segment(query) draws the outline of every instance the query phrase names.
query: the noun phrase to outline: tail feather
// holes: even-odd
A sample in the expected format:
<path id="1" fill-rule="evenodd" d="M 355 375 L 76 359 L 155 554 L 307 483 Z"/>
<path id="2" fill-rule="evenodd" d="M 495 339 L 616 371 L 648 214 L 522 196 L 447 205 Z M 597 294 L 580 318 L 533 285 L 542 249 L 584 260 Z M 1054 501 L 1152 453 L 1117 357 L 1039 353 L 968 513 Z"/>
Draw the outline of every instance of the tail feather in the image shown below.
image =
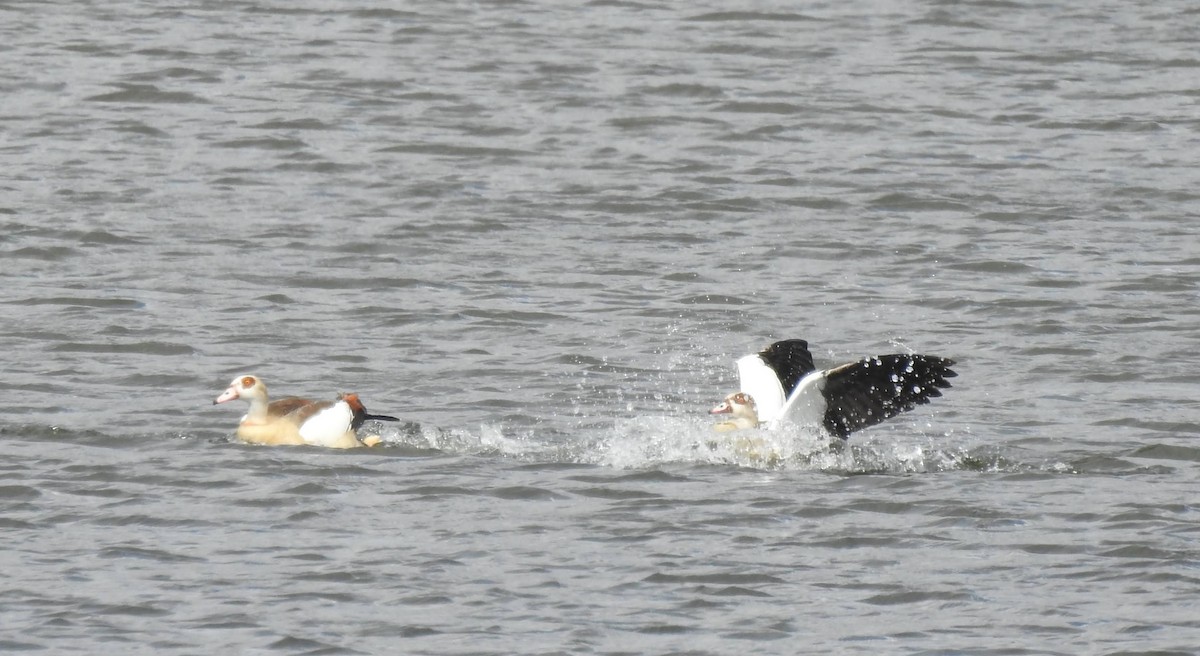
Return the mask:
<path id="1" fill-rule="evenodd" d="M 339 395 L 339 400 L 345 401 L 351 408 L 353 415 L 351 426 L 352 430 L 357 431 L 365 422 L 370 420 L 383 421 L 400 421 L 399 418 L 387 415 L 383 415 L 369 414 L 356 393 L 343 393 Z"/>
<path id="2" fill-rule="evenodd" d="M 400 419 L 396 417 L 387 415 L 365 414 L 364 412 L 363 419 L 365 420 L 388 421 L 398 422 Z"/>

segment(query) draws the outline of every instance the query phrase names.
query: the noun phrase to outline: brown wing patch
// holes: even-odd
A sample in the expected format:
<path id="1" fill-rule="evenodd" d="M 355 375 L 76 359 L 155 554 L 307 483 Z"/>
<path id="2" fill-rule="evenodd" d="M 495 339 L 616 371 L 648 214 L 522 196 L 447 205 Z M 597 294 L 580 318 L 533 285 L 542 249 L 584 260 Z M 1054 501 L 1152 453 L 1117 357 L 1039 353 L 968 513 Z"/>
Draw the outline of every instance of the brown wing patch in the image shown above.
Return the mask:
<path id="1" fill-rule="evenodd" d="M 286 419 L 293 422 L 298 426 L 302 425 L 310 418 L 316 414 L 334 405 L 333 401 L 324 401 L 318 402 L 300 399 L 305 403 L 286 415 Z"/>
<path id="2" fill-rule="evenodd" d="M 290 415 L 306 407 L 317 405 L 317 403 L 311 400 L 297 397 L 287 397 L 271 402 L 268 406 L 268 417 L 279 418 Z M 310 412 L 307 416 L 311 416 Z"/>

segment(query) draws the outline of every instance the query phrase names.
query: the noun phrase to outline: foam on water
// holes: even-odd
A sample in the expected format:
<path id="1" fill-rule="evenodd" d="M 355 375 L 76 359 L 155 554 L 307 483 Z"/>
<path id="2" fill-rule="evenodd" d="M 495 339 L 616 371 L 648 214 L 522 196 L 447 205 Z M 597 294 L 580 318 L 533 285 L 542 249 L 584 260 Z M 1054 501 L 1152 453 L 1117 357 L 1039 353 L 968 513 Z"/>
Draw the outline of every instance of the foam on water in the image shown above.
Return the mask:
<path id="1" fill-rule="evenodd" d="M 399 427 L 383 426 L 381 448 L 424 450 L 431 454 L 493 457 L 531 463 L 562 464 L 588 464 L 627 470 L 644 470 L 683 465 L 721 466 L 765 470 L 815 471 L 841 475 L 864 474 L 906 474 L 960 470 L 1011 472 L 1032 470 L 1071 471 L 1064 463 L 1029 464 L 1003 457 L 989 449 L 976 449 L 955 445 L 959 437 L 896 430 L 885 431 L 879 436 L 855 436 L 848 442 L 828 437 L 819 431 L 793 427 L 778 431 L 754 430 L 731 433 L 715 432 L 708 418 L 654 415 L 612 420 L 607 427 L 587 426 L 563 434 L 524 429 L 507 430 L 499 424 L 483 424 L 476 430 L 456 429 L 448 430 L 411 423 Z"/>

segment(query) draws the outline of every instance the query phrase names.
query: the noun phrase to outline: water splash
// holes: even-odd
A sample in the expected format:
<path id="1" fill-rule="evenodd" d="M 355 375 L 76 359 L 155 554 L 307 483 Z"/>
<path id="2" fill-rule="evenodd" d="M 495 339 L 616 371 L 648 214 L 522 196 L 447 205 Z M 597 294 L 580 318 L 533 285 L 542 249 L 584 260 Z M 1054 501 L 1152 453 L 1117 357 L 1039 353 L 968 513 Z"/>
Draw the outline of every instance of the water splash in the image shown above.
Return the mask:
<path id="1" fill-rule="evenodd" d="M 918 436 L 920 442 L 905 440 L 870 440 L 845 442 L 831 438 L 815 430 L 744 431 L 731 433 L 715 433 L 709 420 L 700 418 L 659 415 L 578 424 L 570 430 L 507 432 L 501 425 L 483 424 L 476 430 L 448 430 L 411 423 L 381 433 L 385 446 L 421 450 L 444 454 L 497 456 L 526 462 L 584 464 L 631 470 L 677 465 L 728 466 L 750 469 L 814 471 L 843 474 L 887 473 L 898 474 L 961 470 L 992 471 L 1013 471 L 1022 468 L 1014 463 L 1001 461 L 995 454 L 970 454 L 966 449 L 941 446 L 947 436 L 934 437 Z"/>

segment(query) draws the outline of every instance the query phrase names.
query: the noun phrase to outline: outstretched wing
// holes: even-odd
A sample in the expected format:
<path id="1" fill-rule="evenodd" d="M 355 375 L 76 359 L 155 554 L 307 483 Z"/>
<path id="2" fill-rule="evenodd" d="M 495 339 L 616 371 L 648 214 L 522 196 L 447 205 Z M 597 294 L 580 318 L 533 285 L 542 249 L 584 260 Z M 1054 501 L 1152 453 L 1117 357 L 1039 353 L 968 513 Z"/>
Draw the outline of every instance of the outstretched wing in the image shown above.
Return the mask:
<path id="1" fill-rule="evenodd" d="M 765 423 L 773 421 L 781 416 L 787 399 L 804 376 L 815 369 L 806 341 L 798 339 L 775 342 L 758 353 L 746 356 L 738 360 L 740 391 L 747 393 L 754 399 L 759 420 Z"/>
<path id="2" fill-rule="evenodd" d="M 790 395 L 804 376 L 816 369 L 806 341 L 801 339 L 790 339 L 776 342 L 762 350 L 758 355 L 768 367 L 774 371 L 784 390 L 785 395 Z"/>
<path id="3" fill-rule="evenodd" d="M 853 432 L 879 423 L 889 418 L 923 404 L 927 404 L 931 398 L 941 396 L 941 389 L 951 388 L 951 383 L 945 379 L 958 375 L 950 368 L 956 363 L 952 360 L 935 356 L 900 354 L 869 357 L 825 371 L 821 395 L 824 400 L 823 426 L 833 435 L 845 439 Z"/>

